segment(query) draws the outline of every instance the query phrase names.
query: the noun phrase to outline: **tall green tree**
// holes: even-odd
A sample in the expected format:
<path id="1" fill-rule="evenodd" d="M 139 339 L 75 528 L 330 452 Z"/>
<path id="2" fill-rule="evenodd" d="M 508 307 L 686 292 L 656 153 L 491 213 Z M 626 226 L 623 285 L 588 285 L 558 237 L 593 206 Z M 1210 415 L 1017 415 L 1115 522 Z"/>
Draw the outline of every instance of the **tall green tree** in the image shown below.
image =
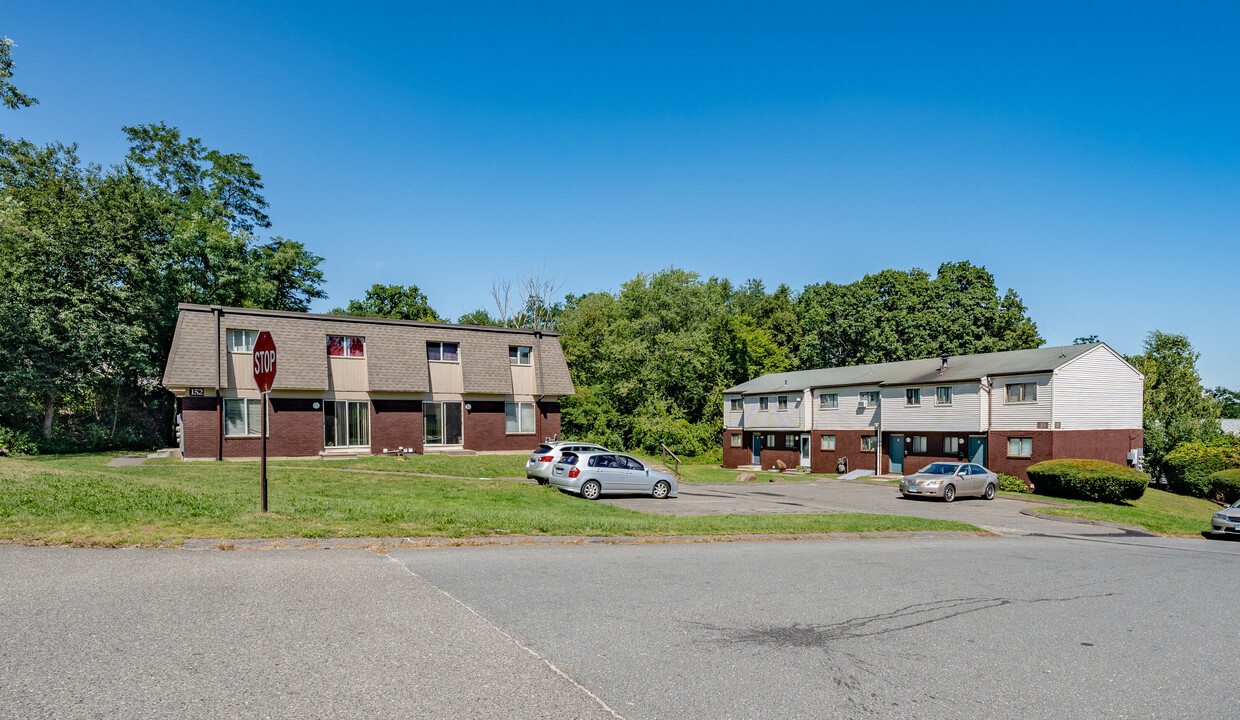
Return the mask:
<path id="1" fill-rule="evenodd" d="M 1201 440 L 1218 433 L 1219 405 L 1202 387 L 1196 363 L 1200 356 L 1185 335 L 1155 331 L 1148 334 L 1144 344 L 1144 352 L 1127 359 L 1144 374 L 1144 443 L 1147 466 L 1153 476 L 1157 477 L 1163 472 L 1162 463 L 1166 455 L 1181 443 Z"/>
<path id="2" fill-rule="evenodd" d="M 8 37 L 1 37 L 0 42 L 0 100 L 7 108 L 14 109 L 31 106 L 38 103 L 37 99 L 21 92 L 12 81 L 14 65 L 11 54 L 12 48 L 16 47 L 16 43 Z"/>
<path id="3" fill-rule="evenodd" d="M 1216 402 L 1219 408 L 1221 418 L 1234 419 L 1240 418 L 1240 392 L 1220 386 L 1208 391 L 1209 396 Z"/>
<path id="4" fill-rule="evenodd" d="M 427 296 L 415 285 L 402 286 L 398 285 L 373 284 L 366 292 L 364 298 L 351 300 L 345 308 L 336 308 L 331 313 L 358 316 L 436 322 L 444 322 L 430 305 Z"/>

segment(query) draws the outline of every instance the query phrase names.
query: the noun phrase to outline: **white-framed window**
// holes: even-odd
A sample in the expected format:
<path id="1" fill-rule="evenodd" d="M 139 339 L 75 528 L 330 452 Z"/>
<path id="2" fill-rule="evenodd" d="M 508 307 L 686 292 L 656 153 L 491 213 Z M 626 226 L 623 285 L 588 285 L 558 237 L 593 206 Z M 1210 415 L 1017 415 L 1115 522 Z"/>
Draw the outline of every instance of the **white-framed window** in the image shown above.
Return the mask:
<path id="1" fill-rule="evenodd" d="M 952 405 L 952 388 L 948 386 L 936 388 L 936 405 Z"/>
<path id="2" fill-rule="evenodd" d="M 955 456 L 960 450 L 961 446 L 963 443 L 963 439 L 959 437 L 950 436 L 944 438 L 943 450 L 945 455 L 950 456 Z"/>
<path id="3" fill-rule="evenodd" d="M 836 435 L 823 435 L 821 438 L 821 450 L 826 451 L 834 451 L 836 448 Z"/>
<path id="4" fill-rule="evenodd" d="M 1032 454 L 1032 438 L 1012 437 L 1008 439 L 1008 457 L 1030 458 Z"/>
<path id="5" fill-rule="evenodd" d="M 927 450 L 927 436 L 911 436 L 911 453 L 924 454 Z"/>
<path id="6" fill-rule="evenodd" d="M 228 351 L 231 353 L 252 353 L 259 333 L 259 331 L 254 330 L 228 329 L 227 336 Z"/>
<path id="7" fill-rule="evenodd" d="M 834 393 L 825 393 L 820 396 L 820 409 L 826 410 L 829 409 L 838 409 L 838 394 Z"/>
<path id="8" fill-rule="evenodd" d="M 730 446 L 734 448 L 742 447 L 743 437 L 741 433 L 735 433 L 730 436 Z"/>
<path id="9" fill-rule="evenodd" d="M 773 434 L 767 434 L 765 437 L 765 443 L 764 447 L 770 448 L 774 448 L 776 443 L 775 438 L 777 437 Z"/>
<path id="10" fill-rule="evenodd" d="M 861 450 L 872 452 L 876 450 L 877 446 L 877 439 L 876 435 L 863 435 L 861 438 Z"/>
<path id="11" fill-rule="evenodd" d="M 762 411 L 767 411 L 769 406 L 769 399 L 766 397 L 760 397 L 759 400 L 759 409 Z"/>
<path id="12" fill-rule="evenodd" d="M 778 396 L 777 401 L 777 411 L 787 411 L 788 407 L 788 396 Z"/>
<path id="13" fill-rule="evenodd" d="M 785 434 L 785 449 L 799 449 L 799 436 L 791 434 Z"/>
<path id="14" fill-rule="evenodd" d="M 334 357 L 348 357 L 365 358 L 365 339 L 362 337 L 340 336 L 327 336 L 327 355 Z"/>
<path id="15" fill-rule="evenodd" d="M 730 402 L 731 411 L 735 412 L 739 412 L 743 411 L 743 400 L 738 398 L 732 398 Z"/>
<path id="16" fill-rule="evenodd" d="M 860 392 L 860 403 L 866 407 L 878 407 L 880 402 L 880 393 L 876 391 Z"/>
<path id="17" fill-rule="evenodd" d="M 530 434 L 535 432 L 535 408 L 533 402 L 505 402 L 505 420 L 506 434 Z"/>
<path id="18" fill-rule="evenodd" d="M 427 342 L 427 356 L 429 361 L 448 362 L 459 362 L 459 344 L 454 342 L 435 342 Z"/>
<path id="19" fill-rule="evenodd" d="M 324 447 L 369 447 L 369 403 L 365 401 L 341 401 L 325 400 L 323 404 L 324 428 Z"/>
<path id="20" fill-rule="evenodd" d="M 511 365 L 527 366 L 531 365 L 531 347 L 519 346 L 509 346 L 509 357 Z"/>
<path id="21" fill-rule="evenodd" d="M 920 406 L 920 389 L 916 388 L 906 389 L 906 406 Z"/>
<path id="22" fill-rule="evenodd" d="M 225 435 L 230 437 L 261 436 L 261 414 L 262 400 L 258 398 L 224 398 Z M 270 413 L 268 419 L 267 434 L 270 438 Z"/>
<path id="23" fill-rule="evenodd" d="M 1037 398 L 1037 382 L 1029 382 L 1027 383 L 1012 383 L 1006 385 L 1005 403 L 1015 403 L 1036 402 Z"/>

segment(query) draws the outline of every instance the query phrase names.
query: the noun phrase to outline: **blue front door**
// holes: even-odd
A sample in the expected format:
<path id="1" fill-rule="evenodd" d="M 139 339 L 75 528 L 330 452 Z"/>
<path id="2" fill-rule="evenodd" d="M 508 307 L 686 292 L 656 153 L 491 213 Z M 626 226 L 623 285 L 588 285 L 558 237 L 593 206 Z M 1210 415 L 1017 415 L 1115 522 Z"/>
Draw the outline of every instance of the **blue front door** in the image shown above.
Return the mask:
<path id="1" fill-rule="evenodd" d="M 986 438 L 981 436 L 969 436 L 967 445 L 969 461 L 984 466 L 986 465 Z"/>
<path id="2" fill-rule="evenodd" d="M 758 465 L 761 461 L 760 451 L 761 453 L 761 436 L 755 432 L 752 436 L 751 444 L 752 448 L 752 464 Z"/>
<path id="3" fill-rule="evenodd" d="M 904 435 L 893 434 L 889 438 L 890 474 L 903 474 L 904 443 Z"/>

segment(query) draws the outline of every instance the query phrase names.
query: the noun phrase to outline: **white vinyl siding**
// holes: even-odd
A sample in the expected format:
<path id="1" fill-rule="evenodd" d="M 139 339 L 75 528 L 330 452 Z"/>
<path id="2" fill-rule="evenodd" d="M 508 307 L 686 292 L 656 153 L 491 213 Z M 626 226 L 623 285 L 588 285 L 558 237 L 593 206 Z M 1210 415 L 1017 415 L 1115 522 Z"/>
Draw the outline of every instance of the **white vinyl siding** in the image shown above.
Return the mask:
<path id="1" fill-rule="evenodd" d="M 860 430 L 873 428 L 880 417 L 880 412 L 885 412 L 878 407 L 858 407 L 862 392 L 877 392 L 879 388 L 872 386 L 862 386 L 847 388 L 831 388 L 814 392 L 820 396 L 824 393 L 837 395 L 837 408 L 825 410 L 816 408 L 813 417 L 813 425 L 816 430 Z"/>
<path id="2" fill-rule="evenodd" d="M 935 385 L 920 386 L 921 405 L 905 405 L 908 388 L 902 387 L 883 388 L 883 430 L 895 432 L 946 432 L 973 433 L 985 430 L 980 407 L 985 397 L 978 382 L 951 384 L 952 403 L 948 405 L 940 405 L 929 400 L 938 396 L 938 388 L 949 386 Z"/>
<path id="3" fill-rule="evenodd" d="M 727 428 L 739 428 L 744 427 L 744 423 L 746 399 L 740 396 L 725 396 L 723 402 L 724 406 L 723 408 L 724 426 Z M 734 404 L 739 404 L 739 409 L 734 409 Z"/>
<path id="4" fill-rule="evenodd" d="M 991 404 L 991 429 L 995 431 L 1052 429 L 1052 405 L 1054 393 L 1051 384 L 1052 376 L 1048 374 L 1040 375 L 1014 376 L 994 378 Z M 1007 385 L 1036 383 L 1036 401 L 1011 403 L 1005 401 L 1008 396 Z M 1039 428 L 1038 423 L 1045 423 L 1045 427 Z"/>
<path id="5" fill-rule="evenodd" d="M 744 408 L 743 427 L 760 431 L 771 430 L 801 430 L 808 429 L 806 425 L 806 409 L 803 395 L 798 391 L 794 393 L 785 393 L 745 398 Z M 781 397 L 785 398 L 785 409 L 779 409 Z M 761 408 L 763 398 L 767 401 L 765 410 Z"/>
<path id="6" fill-rule="evenodd" d="M 1057 370 L 1054 376 L 1054 390 L 1053 419 L 1064 430 L 1121 429 L 1142 428 L 1143 379 L 1140 374 L 1106 346 L 1099 346 Z"/>

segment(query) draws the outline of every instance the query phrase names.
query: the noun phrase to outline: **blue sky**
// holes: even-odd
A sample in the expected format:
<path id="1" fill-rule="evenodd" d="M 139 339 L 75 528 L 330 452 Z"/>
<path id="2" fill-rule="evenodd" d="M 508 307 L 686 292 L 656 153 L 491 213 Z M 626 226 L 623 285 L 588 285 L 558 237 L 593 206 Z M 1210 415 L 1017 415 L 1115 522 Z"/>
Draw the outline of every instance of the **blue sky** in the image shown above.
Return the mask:
<path id="1" fill-rule="evenodd" d="M 705 3 L 400 3 L 380 8 L 336 3 L 26 3 L 6 6 L 0 32 L 16 40 L 16 84 L 42 101 L 32 110 L 0 112 L 0 132 L 37 141 L 77 141 L 88 160 L 111 164 L 125 154 L 121 125 L 165 121 L 223 151 L 248 154 L 264 177 L 275 233 L 301 241 L 324 258 L 330 297 L 313 308 L 325 312 L 377 283 L 418 284 L 449 319 L 489 303 L 491 281 L 545 268 L 571 293 L 611 289 L 637 274 L 673 265 L 739 281 L 755 276 L 769 285 L 851 281 L 885 267 L 935 269 L 942 261 L 968 259 L 993 271 L 1001 287 L 1017 289 L 1049 344 L 1096 333 L 1123 353 L 1138 352 L 1149 329 L 1186 333 L 1200 353 L 1204 383 L 1240 388 L 1235 281 L 1240 253 L 1240 52 L 1240 5 L 1151 3 L 874 3 L 827 4 Z"/>

